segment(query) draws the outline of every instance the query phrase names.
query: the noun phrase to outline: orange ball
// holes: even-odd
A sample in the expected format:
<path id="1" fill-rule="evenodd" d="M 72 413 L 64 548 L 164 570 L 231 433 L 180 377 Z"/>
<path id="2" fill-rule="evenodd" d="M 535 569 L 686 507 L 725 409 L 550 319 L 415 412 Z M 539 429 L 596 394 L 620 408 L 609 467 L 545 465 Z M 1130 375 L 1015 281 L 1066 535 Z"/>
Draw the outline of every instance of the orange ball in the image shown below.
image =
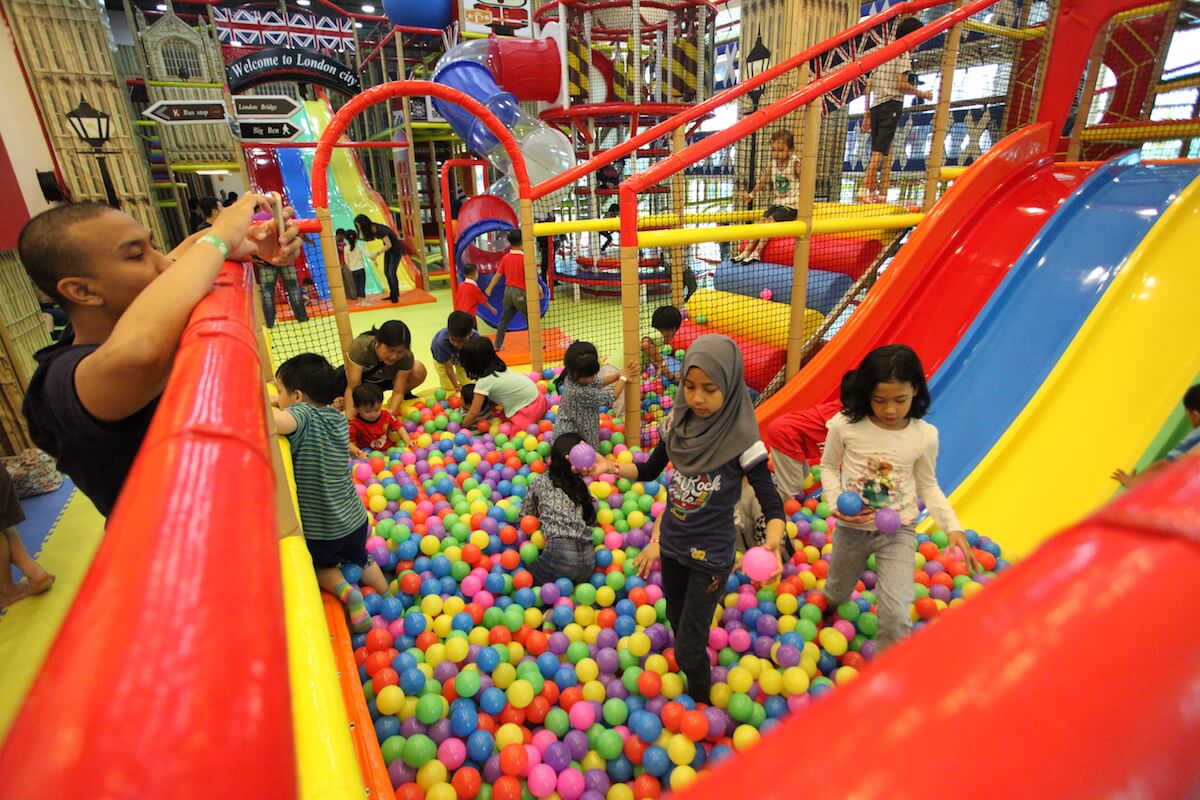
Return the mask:
<path id="1" fill-rule="evenodd" d="M 520 565 L 521 561 L 518 551 L 509 549 L 502 552 L 500 559 L 500 563 L 503 568 L 510 571 L 515 569 Z"/>
<path id="2" fill-rule="evenodd" d="M 495 781 L 492 787 L 492 796 L 493 800 L 521 800 L 522 796 L 522 787 L 519 779 L 510 775 L 503 775 Z"/>
<path id="3" fill-rule="evenodd" d="M 633 787 L 634 797 L 638 800 L 655 800 L 661 796 L 661 786 L 658 780 L 647 772 L 639 776 L 634 780 Z"/>
<path id="4" fill-rule="evenodd" d="M 534 580 L 532 575 L 528 570 L 522 569 L 513 574 L 513 583 L 514 589 L 532 588 Z"/>
<path id="5" fill-rule="evenodd" d="M 664 706 L 661 713 L 662 720 L 665 727 L 674 732 L 679 732 L 681 726 L 683 714 L 686 712 L 686 708 L 681 704 L 672 700 Z"/>
<path id="6" fill-rule="evenodd" d="M 377 694 L 386 686 L 398 686 L 399 682 L 399 676 L 394 669 L 388 667 L 378 671 L 371 679 L 373 688 Z"/>
<path id="7" fill-rule="evenodd" d="M 526 774 L 529 768 L 529 756 L 523 744 L 508 744 L 500 751 L 499 764 L 501 771 L 507 776 L 518 776 Z"/>
<path id="8" fill-rule="evenodd" d="M 540 522 L 537 517 L 531 515 L 527 515 L 521 518 L 520 523 L 521 529 L 527 534 L 531 534 L 538 530 L 541 527 Z"/>
<path id="9" fill-rule="evenodd" d="M 386 651 L 376 651 L 367 655 L 364 664 L 368 676 L 373 677 L 381 670 L 390 666 L 393 659 L 389 657 Z"/>
<path id="10" fill-rule="evenodd" d="M 551 708 L 550 702 L 545 698 L 541 696 L 535 696 L 528 707 L 524 709 L 526 720 L 535 725 L 542 725 Z"/>
<path id="11" fill-rule="evenodd" d="M 559 700 L 559 704 L 564 710 L 569 711 L 574 704 L 582 699 L 582 692 L 580 688 L 576 686 L 572 686 L 562 691 Z M 546 685 L 550 685 L 549 681 Z"/>
<path id="12" fill-rule="evenodd" d="M 526 711 L 515 707 L 510 704 L 506 704 L 505 708 L 501 712 L 499 718 L 500 725 L 511 723 L 519 725 L 523 725 L 526 720 Z"/>
<path id="13" fill-rule="evenodd" d="M 922 597 L 916 599 L 914 605 L 919 616 L 923 619 L 930 619 L 938 614 L 938 610 L 936 602 L 932 597 Z"/>
<path id="14" fill-rule="evenodd" d="M 417 636 L 415 643 L 418 649 L 424 652 L 428 650 L 433 645 L 439 643 L 440 640 L 437 634 L 431 631 L 425 631 Z"/>
<path id="15" fill-rule="evenodd" d="M 640 736 L 631 735 L 626 738 L 622 750 L 631 763 L 637 765 L 642 763 L 645 750 L 653 744 L 643 741 Z"/>
<path id="16" fill-rule="evenodd" d="M 472 767 L 464 766 L 455 772 L 451 780 L 451 785 L 455 790 L 458 800 L 472 800 L 478 795 L 481 788 L 482 780 L 479 771 Z"/>
<path id="17" fill-rule="evenodd" d="M 410 782 L 402 785 L 395 790 L 395 794 L 396 800 L 423 800 L 425 795 L 423 790 L 416 782 Z"/>
<path id="18" fill-rule="evenodd" d="M 708 720 L 703 711 L 696 710 L 685 711 L 682 717 L 680 728 L 683 735 L 693 742 L 698 742 L 705 738 L 708 734 L 709 727 Z"/>
<path id="19" fill-rule="evenodd" d="M 386 628 L 373 628 L 367 634 L 365 642 L 366 647 L 369 652 L 384 651 L 391 647 L 393 642 L 393 638 Z"/>
<path id="20" fill-rule="evenodd" d="M 536 657 L 544 653 L 548 648 L 548 636 L 540 630 L 531 630 L 526 637 L 524 644 L 527 652 L 531 655 Z"/>
<path id="21" fill-rule="evenodd" d="M 661 691 L 661 678 L 658 673 L 651 670 L 645 670 L 637 677 L 637 687 L 639 693 L 648 698 L 652 698 L 658 695 Z"/>

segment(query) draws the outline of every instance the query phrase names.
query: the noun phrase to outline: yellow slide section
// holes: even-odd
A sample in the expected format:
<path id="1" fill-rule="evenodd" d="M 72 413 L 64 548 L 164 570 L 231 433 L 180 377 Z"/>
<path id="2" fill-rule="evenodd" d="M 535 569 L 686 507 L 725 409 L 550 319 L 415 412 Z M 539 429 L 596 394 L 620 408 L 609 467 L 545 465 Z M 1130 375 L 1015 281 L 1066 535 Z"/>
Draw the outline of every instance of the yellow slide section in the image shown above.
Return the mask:
<path id="1" fill-rule="evenodd" d="M 1200 294 L 1200 269 L 1196 269 L 1195 250 L 1200 238 L 1200 181 L 1199 177 L 1171 204 L 1122 268 L 1041 387 L 998 442 L 949 499 L 964 524 L 998 540 L 1008 556 L 1024 556 L 1054 533 L 1106 502 L 1117 486 L 1109 477 L 1114 468 L 1134 464 L 1176 406 L 1200 367 L 1200 319 L 1195 306 Z"/>
<path id="2" fill-rule="evenodd" d="M 363 213 L 376 220 L 389 219 L 390 214 L 380 196 L 367 183 L 353 149 L 335 147 L 329 166 L 331 180 L 353 216 Z M 306 110 L 314 125 L 314 131 L 324 131 L 332 118 L 332 112 L 327 100 L 305 101 Z M 399 288 L 401 292 L 415 289 L 413 266 L 408 257 L 404 256 L 398 273 Z M 380 249 L 378 242 L 366 242 L 373 255 Z M 381 273 L 379 278 L 383 286 L 387 285 Z"/>

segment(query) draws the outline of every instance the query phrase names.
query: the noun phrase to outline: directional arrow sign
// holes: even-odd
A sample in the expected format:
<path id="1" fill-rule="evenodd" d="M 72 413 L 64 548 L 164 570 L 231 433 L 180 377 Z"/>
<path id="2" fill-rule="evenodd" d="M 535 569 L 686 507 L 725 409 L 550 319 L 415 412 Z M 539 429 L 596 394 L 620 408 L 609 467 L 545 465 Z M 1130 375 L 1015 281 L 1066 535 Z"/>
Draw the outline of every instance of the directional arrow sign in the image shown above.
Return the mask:
<path id="1" fill-rule="evenodd" d="M 291 141 L 297 138 L 301 132 L 297 126 L 286 120 L 238 120 L 238 126 L 240 137 L 244 140 Z"/>
<path id="2" fill-rule="evenodd" d="M 298 102 L 287 96 L 266 96 L 238 95 L 233 97 L 235 115 L 239 117 L 266 118 L 289 118 L 300 108 Z"/>
<path id="3" fill-rule="evenodd" d="M 168 125 L 186 124 L 219 123 L 225 119 L 225 106 L 221 100 L 160 100 L 144 110 L 143 115 Z"/>

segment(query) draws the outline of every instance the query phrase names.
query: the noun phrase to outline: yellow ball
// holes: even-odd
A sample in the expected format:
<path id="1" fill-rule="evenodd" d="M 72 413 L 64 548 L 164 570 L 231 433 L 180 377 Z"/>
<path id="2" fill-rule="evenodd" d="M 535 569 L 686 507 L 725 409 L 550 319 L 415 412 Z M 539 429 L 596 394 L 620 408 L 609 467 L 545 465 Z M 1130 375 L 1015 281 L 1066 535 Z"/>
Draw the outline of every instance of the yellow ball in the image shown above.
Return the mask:
<path id="1" fill-rule="evenodd" d="M 596 589 L 596 604 L 603 608 L 612 606 L 616 601 L 616 593 L 611 587 L 604 585 Z"/>
<path id="2" fill-rule="evenodd" d="M 782 593 L 776 596 L 776 606 L 781 615 L 787 615 L 795 614 L 800 604 L 795 594 Z"/>
<path id="3" fill-rule="evenodd" d="M 612 552 L 613 564 L 619 567 L 623 566 L 627 560 L 627 556 L 624 550 L 617 550 Z"/>
<path id="4" fill-rule="evenodd" d="M 604 770 L 607 766 L 606 760 L 595 751 L 591 749 L 580 762 L 584 772 L 594 769 Z"/>
<path id="5" fill-rule="evenodd" d="M 727 682 L 731 690 L 736 693 L 748 693 L 752 686 L 754 680 L 752 675 L 749 670 L 741 666 L 737 666 L 730 669 L 727 676 Z"/>
<path id="6" fill-rule="evenodd" d="M 468 633 L 468 639 L 470 643 L 483 647 L 489 646 L 489 631 L 485 628 L 477 626 Z"/>
<path id="7" fill-rule="evenodd" d="M 783 679 L 781 674 L 774 669 L 763 670 L 758 679 L 760 688 L 768 695 L 777 695 L 781 693 L 783 689 Z"/>
<path id="8" fill-rule="evenodd" d="M 563 632 L 571 642 L 581 641 L 583 637 L 583 627 L 576 623 L 570 623 L 564 627 Z"/>
<path id="9" fill-rule="evenodd" d="M 418 697 L 405 697 L 401 711 L 397 716 L 403 719 L 414 717 L 416 713 L 416 709 L 418 701 Z"/>
<path id="10" fill-rule="evenodd" d="M 519 663 L 525 656 L 525 649 L 523 645 L 518 642 L 509 642 L 507 648 L 509 655 L 509 662 L 513 664 Z"/>
<path id="11" fill-rule="evenodd" d="M 816 643 L 809 641 L 810 642 L 805 642 L 801 652 L 802 656 L 806 656 L 815 661 L 819 659 L 820 655 L 820 649 Z"/>
<path id="12" fill-rule="evenodd" d="M 464 610 L 465 606 L 465 602 L 463 598 L 455 596 L 451 596 L 443 601 L 443 613 L 450 617 Z"/>
<path id="13" fill-rule="evenodd" d="M 810 684 L 810 676 L 805 670 L 798 666 L 785 669 L 782 675 L 783 691 L 787 696 L 802 695 L 808 691 Z"/>
<path id="14" fill-rule="evenodd" d="M 376 696 L 376 705 L 381 714 L 388 716 L 398 714 L 402 709 L 405 696 L 403 692 L 398 686 L 392 685 L 388 685 L 383 687 Z"/>
<path id="15" fill-rule="evenodd" d="M 591 605 L 580 605 L 575 610 L 574 618 L 577 624 L 585 627 L 594 623 L 596 618 L 596 611 Z"/>
<path id="16" fill-rule="evenodd" d="M 601 500 L 606 500 L 612 493 L 614 489 L 613 485 L 602 481 L 597 480 L 590 485 L 591 494 Z"/>
<path id="17" fill-rule="evenodd" d="M 423 554 L 427 556 L 432 556 L 437 554 L 440 550 L 441 543 L 439 539 L 432 535 L 425 535 L 420 542 L 420 549 Z"/>
<path id="18" fill-rule="evenodd" d="M 727 708 L 729 700 L 733 693 L 731 688 L 725 683 L 714 683 L 710 689 L 710 698 L 715 706 L 723 709 Z"/>
<path id="19" fill-rule="evenodd" d="M 383 486 L 379 484 L 376 484 L 366 487 L 366 497 L 371 498 L 378 496 L 382 496 L 384 492 Z"/>
<path id="20" fill-rule="evenodd" d="M 780 634 L 789 633 L 795 630 L 798 620 L 797 616 L 791 615 L 783 615 L 779 618 L 778 627 L 778 631 Z"/>
<path id="21" fill-rule="evenodd" d="M 593 623 L 587 626 L 584 630 L 583 637 L 583 641 L 588 644 L 595 644 L 598 640 L 600 634 L 602 630 L 599 625 Z"/>
<path id="22" fill-rule="evenodd" d="M 426 791 L 425 796 L 425 800 L 457 800 L 457 792 L 451 784 L 447 783 L 438 783 L 429 787 Z M 674 779 L 674 773 L 671 778 Z"/>
<path id="23" fill-rule="evenodd" d="M 442 612 L 443 604 L 440 596 L 431 594 L 424 597 L 421 602 L 421 608 L 422 612 L 431 617 L 436 616 Z"/>
<path id="24" fill-rule="evenodd" d="M 536 629 L 541 627 L 544 619 L 544 614 L 539 608 L 530 608 L 525 610 L 524 617 L 525 623 L 531 627 Z"/>
<path id="25" fill-rule="evenodd" d="M 490 538 L 486 533 L 480 530 L 472 532 L 469 538 L 470 543 L 474 545 L 481 550 L 485 549 L 489 546 Z"/>
<path id="26" fill-rule="evenodd" d="M 368 508 L 375 513 L 379 513 L 387 509 L 387 500 L 381 495 L 375 495 L 368 498 Z"/>
<path id="27" fill-rule="evenodd" d="M 799 668 L 803 670 L 811 679 L 817 676 L 818 672 L 817 660 L 810 658 L 806 656 L 802 656 L 799 663 Z"/>
<path id="28" fill-rule="evenodd" d="M 653 606 L 649 605 L 642 605 L 637 608 L 635 612 L 635 620 L 637 624 L 643 627 L 648 627 L 654 624 L 657 620 L 657 614 Z"/>
<path id="29" fill-rule="evenodd" d="M 589 657 L 581 659 L 576 665 L 575 670 L 578 680 L 585 683 L 589 681 L 594 680 L 599 676 L 600 669 L 596 661 Z"/>
<path id="30" fill-rule="evenodd" d="M 734 749 L 740 752 L 746 750 L 759 742 L 760 738 L 759 730 L 748 724 L 741 724 L 735 730 L 733 736 Z"/>
<path id="31" fill-rule="evenodd" d="M 663 654 L 652 654 L 647 657 L 644 664 L 644 669 L 652 671 L 657 673 L 661 676 L 666 674 L 669 670 L 669 663 Z"/>
<path id="32" fill-rule="evenodd" d="M 506 690 L 516 679 L 516 671 L 514 665 L 507 663 L 500 663 L 492 673 L 494 685 L 498 688 Z"/>
<path id="33" fill-rule="evenodd" d="M 696 753 L 695 743 L 682 734 L 675 734 L 671 739 L 667 748 L 667 754 L 672 763 L 676 765 L 683 765 L 690 764 L 695 757 Z"/>
<path id="34" fill-rule="evenodd" d="M 613 783 L 610 787 L 605 796 L 605 800 L 634 800 L 634 794 L 630 785 L 626 783 Z"/>
<path id="35" fill-rule="evenodd" d="M 426 433 L 422 433 L 416 440 L 416 444 L 418 448 L 425 449 L 429 448 L 432 445 L 433 441 L 432 437 Z"/>
<path id="36" fill-rule="evenodd" d="M 831 627 L 827 627 L 820 630 L 818 635 L 818 639 L 822 647 L 831 655 L 838 658 L 848 650 L 848 643 L 844 634 L 835 628 Z"/>
<path id="37" fill-rule="evenodd" d="M 636 632 L 629 637 L 629 649 L 632 654 L 639 658 L 646 656 L 651 651 L 652 643 L 648 636 L 641 632 Z"/>
<path id="38" fill-rule="evenodd" d="M 456 562 L 461 560 L 461 548 L 456 545 L 449 545 L 444 549 L 443 554 L 452 562 Z"/>
<path id="39" fill-rule="evenodd" d="M 597 511 L 597 523 L 600 525 L 610 525 L 615 521 L 615 516 L 611 507 L 606 506 L 601 508 Z"/>
<path id="40" fill-rule="evenodd" d="M 964 583 L 961 588 L 962 594 L 964 598 L 969 598 L 979 593 L 984 588 L 983 584 L 972 582 Z"/>
<path id="41" fill-rule="evenodd" d="M 417 772 L 416 781 L 421 788 L 427 791 L 436 784 L 445 784 L 448 776 L 446 766 L 436 759 L 433 759 L 421 767 Z"/>
<path id="42" fill-rule="evenodd" d="M 799 575 L 803 587 L 806 591 L 814 589 L 817 584 L 817 579 L 814 573 L 810 572 L 801 572 Z"/>
<path id="43" fill-rule="evenodd" d="M 834 674 L 834 680 L 836 684 L 840 684 L 847 683 L 857 678 L 859 674 L 857 670 L 851 666 L 842 666 L 837 669 Z"/>
<path id="44" fill-rule="evenodd" d="M 528 681 L 523 679 L 516 679 L 507 687 L 506 696 L 510 704 L 514 707 L 519 709 L 523 709 L 529 706 L 533 699 L 535 694 L 532 684 Z"/>
<path id="45" fill-rule="evenodd" d="M 452 632 L 453 621 L 451 616 L 444 614 L 437 616 L 433 623 L 433 632 L 440 638 L 445 638 Z"/>
<path id="46" fill-rule="evenodd" d="M 445 648 L 443 644 L 439 643 L 435 643 L 426 650 L 426 663 L 434 668 L 445 660 Z"/>
<path id="47" fill-rule="evenodd" d="M 631 529 L 640 528 L 645 524 L 646 520 L 645 514 L 641 510 L 636 510 L 627 515 L 626 520 Z"/>
<path id="48" fill-rule="evenodd" d="M 661 677 L 661 691 L 664 697 L 670 699 L 674 699 L 683 693 L 684 689 L 683 678 L 677 673 L 669 672 Z"/>
<path id="49" fill-rule="evenodd" d="M 629 450 L 625 450 L 617 455 L 616 459 L 619 464 L 628 464 L 633 462 L 633 453 Z"/>
<path id="50" fill-rule="evenodd" d="M 739 661 L 739 666 L 748 670 L 753 678 L 757 679 L 762 669 L 762 662 L 758 657 L 752 654 L 744 654 Z"/>
<path id="51" fill-rule="evenodd" d="M 679 765 L 672 770 L 669 777 L 670 787 L 673 791 L 679 791 L 695 782 L 697 778 L 697 774 L 694 768 L 689 765 Z M 427 798 L 432 797 L 427 794 Z"/>
<path id="52" fill-rule="evenodd" d="M 538 528 L 531 536 L 529 541 L 540 550 L 545 548 L 546 542 L 544 534 L 542 530 Z"/>
<path id="53" fill-rule="evenodd" d="M 521 727 L 514 723 L 505 723 L 500 726 L 495 735 L 495 739 L 498 750 L 510 744 L 524 744 L 524 735 Z"/>
<path id="54" fill-rule="evenodd" d="M 584 699 L 590 702 L 603 703 L 607 698 L 606 688 L 597 680 L 593 680 L 584 684 L 581 691 Z"/>

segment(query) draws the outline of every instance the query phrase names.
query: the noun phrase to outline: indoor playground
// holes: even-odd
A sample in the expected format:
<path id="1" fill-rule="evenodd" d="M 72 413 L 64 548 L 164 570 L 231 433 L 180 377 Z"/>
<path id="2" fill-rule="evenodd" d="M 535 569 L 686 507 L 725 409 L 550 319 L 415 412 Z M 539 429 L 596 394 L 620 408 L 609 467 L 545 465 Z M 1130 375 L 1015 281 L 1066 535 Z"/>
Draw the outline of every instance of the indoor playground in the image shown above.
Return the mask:
<path id="1" fill-rule="evenodd" d="M 1180 455 L 1200 414 L 1180 400 L 1200 379 L 1200 271 L 1192 248 L 1200 241 L 1200 5 L 1180 0 L 383 0 L 380 7 L 353 0 L 104 0 L 2 0 L 9 118 L 0 123 L 3 445 L 10 473 L 51 458 L 35 449 L 20 406 L 51 336 L 52 304 L 37 296 L 15 248 L 22 226 L 47 208 L 88 200 L 121 209 L 170 251 L 243 193 L 279 194 L 304 239 L 294 265 L 229 261 L 191 315 L 137 457 L 107 520 L 68 478 L 23 495 L 19 537 L 56 582 L 0 612 L 0 798 L 241 797 L 317 800 L 654 800 L 660 797 L 1195 797 L 1200 791 L 1200 621 L 1185 588 L 1200 583 L 1200 450 Z M 923 502 L 916 520 L 909 636 L 880 645 L 887 564 L 871 554 L 846 603 L 826 600 L 832 560 L 867 492 L 827 496 L 817 462 L 784 502 L 787 549 L 778 571 L 770 549 L 753 546 L 706 591 L 718 595 L 706 642 L 713 686 L 705 698 L 690 695 L 658 565 L 637 568 L 672 506 L 673 466 L 654 481 L 587 473 L 595 569 L 583 580 L 535 581 L 550 515 L 521 512 L 532 487 L 549 480 L 565 355 L 574 342 L 594 343 L 602 375 L 641 368 L 599 417 L 599 441 L 570 450 L 578 474 L 602 455 L 616 467 L 647 461 L 684 397 L 688 350 L 707 333 L 728 336 L 742 356 L 745 388 L 779 480 L 780 422 L 795 412 L 846 404 L 842 378 L 880 345 L 908 344 L 925 370 L 936 443 L 936 479 L 966 530 L 943 530 Z M 368 616 L 320 588 L 303 529 L 291 447 L 270 413 L 277 366 L 304 352 L 344 365 L 355 341 L 396 319 L 408 325 L 412 356 L 429 370 L 397 413 L 410 439 L 347 457 L 348 475 L 369 518 L 366 551 L 389 587 L 377 592 L 353 562 L 340 565 Z M 498 357 L 547 400 L 536 423 L 465 419 L 470 402 L 434 373 L 439 334 L 472 271 L 488 299 L 476 312 L 480 337 L 507 331 Z M 888 506 L 871 535 L 892 535 L 901 520 Z"/>

